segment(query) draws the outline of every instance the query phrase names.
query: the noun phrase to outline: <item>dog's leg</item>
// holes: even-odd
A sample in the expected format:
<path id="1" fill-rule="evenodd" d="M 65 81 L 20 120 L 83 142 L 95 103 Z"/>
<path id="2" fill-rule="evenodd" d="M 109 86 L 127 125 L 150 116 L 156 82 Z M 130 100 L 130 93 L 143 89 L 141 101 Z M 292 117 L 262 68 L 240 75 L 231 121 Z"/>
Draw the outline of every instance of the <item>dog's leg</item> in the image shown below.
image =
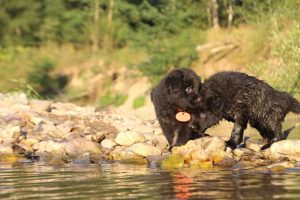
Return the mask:
<path id="1" fill-rule="evenodd" d="M 273 133 L 272 135 L 275 137 L 271 139 L 271 138 L 269 139 L 267 144 L 263 145 L 261 148 L 261 150 L 264 150 L 270 147 L 273 143 L 278 141 L 286 139 L 285 138 L 285 137 L 282 132 L 282 125 L 281 123 L 283 122 L 278 122 L 278 124 L 276 126 L 274 131 L 272 131 Z"/>
<path id="2" fill-rule="evenodd" d="M 230 139 L 226 142 L 226 146 L 232 148 L 230 149 L 235 149 L 237 146 L 238 145 L 242 142 L 243 138 L 244 130 L 245 129 L 247 125 L 247 121 L 242 119 L 235 122 L 233 129 L 231 133 L 231 135 Z"/>

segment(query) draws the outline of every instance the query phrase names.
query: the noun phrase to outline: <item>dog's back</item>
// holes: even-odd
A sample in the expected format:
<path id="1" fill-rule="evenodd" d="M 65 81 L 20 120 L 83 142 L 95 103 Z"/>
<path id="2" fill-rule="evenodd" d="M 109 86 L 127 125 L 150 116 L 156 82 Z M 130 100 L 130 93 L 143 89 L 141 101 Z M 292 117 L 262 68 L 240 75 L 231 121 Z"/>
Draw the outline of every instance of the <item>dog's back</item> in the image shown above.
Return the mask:
<path id="1" fill-rule="evenodd" d="M 300 105 L 298 101 L 291 95 L 287 93 L 276 90 L 266 83 L 252 76 L 243 73 L 237 72 L 221 72 L 212 76 L 207 80 L 205 82 L 205 86 L 211 89 L 223 99 L 224 103 L 224 109 L 228 111 L 236 109 L 242 109 L 248 113 L 249 117 L 258 118 L 262 119 L 268 117 L 270 112 L 282 112 L 286 114 L 290 111 L 297 113 L 300 113 Z"/>

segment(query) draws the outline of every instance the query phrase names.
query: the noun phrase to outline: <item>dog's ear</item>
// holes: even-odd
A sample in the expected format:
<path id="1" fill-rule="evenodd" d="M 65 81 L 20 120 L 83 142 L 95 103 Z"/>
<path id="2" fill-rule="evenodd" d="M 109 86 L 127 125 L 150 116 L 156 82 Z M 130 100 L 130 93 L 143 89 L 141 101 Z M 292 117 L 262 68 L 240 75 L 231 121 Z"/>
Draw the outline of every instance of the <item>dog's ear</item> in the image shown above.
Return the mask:
<path id="1" fill-rule="evenodd" d="M 167 87 L 171 89 L 171 90 L 175 92 L 181 89 L 182 84 L 183 76 L 184 75 L 182 71 L 178 70 L 176 70 L 172 71 L 166 78 L 166 81 L 165 82 Z"/>

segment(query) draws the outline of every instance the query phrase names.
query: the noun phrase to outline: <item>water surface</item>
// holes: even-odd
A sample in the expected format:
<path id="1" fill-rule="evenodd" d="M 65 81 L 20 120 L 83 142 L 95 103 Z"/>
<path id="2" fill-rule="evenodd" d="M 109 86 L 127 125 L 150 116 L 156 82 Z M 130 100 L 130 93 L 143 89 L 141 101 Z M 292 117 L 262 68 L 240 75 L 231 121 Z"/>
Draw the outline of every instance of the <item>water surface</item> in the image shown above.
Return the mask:
<path id="1" fill-rule="evenodd" d="M 55 166 L 49 166 L 38 162 L 36 163 L 0 164 L 0 199 L 35 199 L 39 198 L 44 199 L 266 199 L 300 199 L 300 169 L 287 170 L 283 172 L 271 173 L 243 170 L 245 171 L 224 170 L 220 169 L 216 170 L 205 171 L 194 169 L 168 170 L 164 170 L 157 168 L 153 169 L 146 166 L 112 163 L 82 165 L 74 164 L 70 164 Z"/>

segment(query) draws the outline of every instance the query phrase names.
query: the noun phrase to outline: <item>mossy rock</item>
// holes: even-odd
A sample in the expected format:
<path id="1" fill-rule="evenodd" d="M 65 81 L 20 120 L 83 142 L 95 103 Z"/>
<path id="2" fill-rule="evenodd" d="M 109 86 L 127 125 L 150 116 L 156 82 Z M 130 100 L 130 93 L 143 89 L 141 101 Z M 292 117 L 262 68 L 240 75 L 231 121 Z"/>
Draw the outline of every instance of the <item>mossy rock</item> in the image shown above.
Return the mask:
<path id="1" fill-rule="evenodd" d="M 184 160 L 182 156 L 181 155 L 177 155 L 173 154 L 175 155 L 171 155 L 167 158 L 162 161 L 161 166 L 164 169 L 179 169 L 183 167 L 184 165 Z"/>

